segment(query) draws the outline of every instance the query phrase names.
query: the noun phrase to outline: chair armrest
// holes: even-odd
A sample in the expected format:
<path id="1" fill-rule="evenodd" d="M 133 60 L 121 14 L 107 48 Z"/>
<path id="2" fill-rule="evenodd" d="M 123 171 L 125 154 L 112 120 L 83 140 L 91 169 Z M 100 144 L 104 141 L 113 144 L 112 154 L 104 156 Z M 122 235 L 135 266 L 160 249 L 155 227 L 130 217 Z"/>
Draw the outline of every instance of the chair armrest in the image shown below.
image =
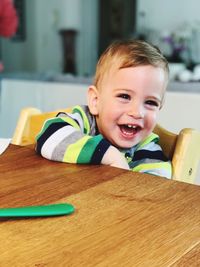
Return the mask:
<path id="1" fill-rule="evenodd" d="M 184 128 L 179 134 L 177 138 L 177 141 L 174 153 L 172 160 L 173 169 L 174 169 L 173 175 L 173 179 L 190 183 L 194 183 L 195 181 L 196 176 L 200 160 L 200 132 L 194 129 L 188 128 Z"/>
<path id="2" fill-rule="evenodd" d="M 41 114 L 41 111 L 39 109 L 30 107 L 29 107 L 22 109 L 20 113 L 19 119 L 18 119 L 14 134 L 13 133 L 13 137 L 11 143 L 17 145 L 22 145 L 22 141 L 24 133 L 28 130 L 29 125 L 28 124 L 29 120 L 32 115 Z"/>

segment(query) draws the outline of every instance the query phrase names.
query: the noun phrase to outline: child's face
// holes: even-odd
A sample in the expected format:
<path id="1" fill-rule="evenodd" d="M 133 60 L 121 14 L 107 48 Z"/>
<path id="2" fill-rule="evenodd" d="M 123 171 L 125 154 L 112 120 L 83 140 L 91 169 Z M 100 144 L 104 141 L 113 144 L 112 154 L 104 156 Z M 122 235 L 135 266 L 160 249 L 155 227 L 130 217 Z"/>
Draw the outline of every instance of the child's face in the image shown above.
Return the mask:
<path id="1" fill-rule="evenodd" d="M 90 87 L 89 94 L 91 97 L 89 104 L 90 110 L 96 117 L 99 132 L 115 146 L 121 148 L 129 148 L 137 144 L 152 132 L 156 124 L 158 112 L 161 107 L 163 97 L 166 85 L 166 77 L 163 69 L 148 65 L 146 66 L 142 66 L 125 68 L 112 71 L 104 78 L 101 84 L 101 89 L 99 90 L 94 87 Z"/>

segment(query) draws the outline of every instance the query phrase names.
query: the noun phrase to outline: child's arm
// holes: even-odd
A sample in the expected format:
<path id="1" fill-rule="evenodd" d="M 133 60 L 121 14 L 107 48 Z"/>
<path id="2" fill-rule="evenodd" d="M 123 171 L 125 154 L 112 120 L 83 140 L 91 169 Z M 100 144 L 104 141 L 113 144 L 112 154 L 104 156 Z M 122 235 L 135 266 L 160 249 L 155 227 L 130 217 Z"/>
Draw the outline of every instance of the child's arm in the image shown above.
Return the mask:
<path id="1" fill-rule="evenodd" d="M 133 170 L 134 171 L 151 174 L 153 175 L 165 177 L 169 179 L 171 179 L 172 175 L 172 166 L 170 161 L 165 162 L 159 161 L 161 162 L 156 162 L 140 164 L 131 170 Z"/>
<path id="2" fill-rule="evenodd" d="M 120 168 L 129 170 L 130 169 L 126 160 L 124 156 L 118 149 L 113 146 L 110 146 L 104 155 L 102 159 L 101 163 L 107 165 Z"/>
<path id="3" fill-rule="evenodd" d="M 159 137 L 155 134 L 153 133 L 138 147 L 137 151 L 135 151 L 132 163 L 129 164 L 130 168 L 134 171 L 151 174 L 168 178 L 172 178 L 172 165 L 169 159 L 166 158 L 161 148 L 158 144 Z"/>
<path id="4" fill-rule="evenodd" d="M 128 165 L 125 159 L 121 153 L 114 147 L 100 134 L 93 136 L 84 133 L 85 129 L 84 125 L 84 121 L 80 119 L 80 116 L 75 116 L 69 116 L 61 117 L 57 117 L 47 120 L 44 125 L 41 131 L 37 137 L 37 144 L 36 149 L 37 153 L 48 159 L 58 161 L 70 163 L 77 163 L 102 164 L 128 169 Z"/>

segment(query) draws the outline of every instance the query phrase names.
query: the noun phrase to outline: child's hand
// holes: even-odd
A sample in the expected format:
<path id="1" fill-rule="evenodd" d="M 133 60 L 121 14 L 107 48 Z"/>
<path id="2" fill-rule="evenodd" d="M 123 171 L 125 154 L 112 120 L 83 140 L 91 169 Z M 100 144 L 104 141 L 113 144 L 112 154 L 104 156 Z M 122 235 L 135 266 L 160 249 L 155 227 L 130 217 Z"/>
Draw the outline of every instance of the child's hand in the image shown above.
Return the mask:
<path id="1" fill-rule="evenodd" d="M 101 162 L 102 164 L 111 166 L 120 168 L 129 170 L 129 167 L 127 162 L 123 155 L 118 149 L 111 145 L 104 155 Z"/>

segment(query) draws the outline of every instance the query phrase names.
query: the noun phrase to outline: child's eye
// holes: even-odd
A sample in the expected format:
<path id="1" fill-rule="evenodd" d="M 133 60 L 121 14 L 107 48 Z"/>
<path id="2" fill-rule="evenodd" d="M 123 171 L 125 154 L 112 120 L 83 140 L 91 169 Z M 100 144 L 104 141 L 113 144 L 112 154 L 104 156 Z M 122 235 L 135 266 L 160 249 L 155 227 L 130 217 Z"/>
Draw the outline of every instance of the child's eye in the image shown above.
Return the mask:
<path id="1" fill-rule="evenodd" d="M 159 103 L 153 100 L 148 100 L 144 103 L 151 106 L 153 106 L 158 107 L 159 105 Z"/>
<path id="2" fill-rule="evenodd" d="M 126 100 L 130 100 L 130 95 L 126 94 L 119 94 L 118 97 Z"/>

